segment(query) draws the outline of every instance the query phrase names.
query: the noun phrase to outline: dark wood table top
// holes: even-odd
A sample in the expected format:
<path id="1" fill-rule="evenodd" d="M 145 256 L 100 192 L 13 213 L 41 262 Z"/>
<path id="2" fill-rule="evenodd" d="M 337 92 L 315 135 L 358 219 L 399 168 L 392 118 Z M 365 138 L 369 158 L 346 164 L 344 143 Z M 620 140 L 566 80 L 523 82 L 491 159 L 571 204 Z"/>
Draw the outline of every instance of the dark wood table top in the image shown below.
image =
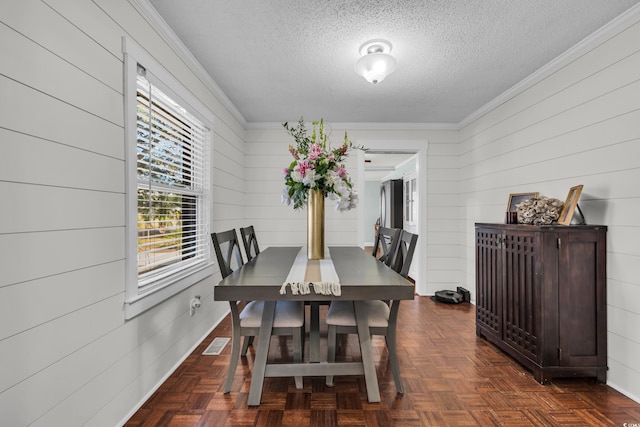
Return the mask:
<path id="1" fill-rule="evenodd" d="M 214 289 L 214 299 L 222 301 L 239 300 L 326 300 L 365 300 L 414 299 L 414 285 L 358 246 L 333 246 L 328 249 L 341 285 L 341 296 L 315 294 L 312 289 L 311 294 L 301 295 L 292 295 L 289 287 L 286 295 L 281 295 L 279 291 L 286 278 L 301 247 L 268 247 L 251 261 L 245 264 L 219 283 Z"/>

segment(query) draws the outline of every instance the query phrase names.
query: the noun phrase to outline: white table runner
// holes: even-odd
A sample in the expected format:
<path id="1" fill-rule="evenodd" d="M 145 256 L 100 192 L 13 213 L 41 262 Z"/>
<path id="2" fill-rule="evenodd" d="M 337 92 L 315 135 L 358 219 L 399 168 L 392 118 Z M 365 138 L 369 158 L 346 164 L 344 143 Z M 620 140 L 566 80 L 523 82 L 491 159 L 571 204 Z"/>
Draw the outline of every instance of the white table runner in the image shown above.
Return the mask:
<path id="1" fill-rule="evenodd" d="M 330 256 L 329 248 L 325 247 L 325 258 L 318 260 L 309 260 L 307 256 L 307 247 L 302 247 L 296 258 L 286 279 L 280 290 L 280 294 L 285 295 L 289 286 L 293 295 L 303 295 L 310 294 L 312 287 L 316 294 L 341 296 L 341 288 L 338 276 Z"/>

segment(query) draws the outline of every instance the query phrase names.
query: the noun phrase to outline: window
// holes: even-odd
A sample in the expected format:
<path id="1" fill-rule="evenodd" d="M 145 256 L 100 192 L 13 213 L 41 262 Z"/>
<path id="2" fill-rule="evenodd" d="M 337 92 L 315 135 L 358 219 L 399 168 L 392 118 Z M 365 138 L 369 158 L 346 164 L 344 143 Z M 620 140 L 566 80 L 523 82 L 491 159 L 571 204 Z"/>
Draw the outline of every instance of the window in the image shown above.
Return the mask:
<path id="1" fill-rule="evenodd" d="M 208 230 L 210 197 L 209 174 L 210 131 L 196 108 L 177 93 L 189 94 L 154 61 L 145 55 L 146 61 L 139 58 L 141 53 L 128 39 L 125 43 L 126 91 L 125 125 L 127 134 L 127 254 L 126 317 L 130 318 L 171 296 L 211 274 L 210 235 Z"/>

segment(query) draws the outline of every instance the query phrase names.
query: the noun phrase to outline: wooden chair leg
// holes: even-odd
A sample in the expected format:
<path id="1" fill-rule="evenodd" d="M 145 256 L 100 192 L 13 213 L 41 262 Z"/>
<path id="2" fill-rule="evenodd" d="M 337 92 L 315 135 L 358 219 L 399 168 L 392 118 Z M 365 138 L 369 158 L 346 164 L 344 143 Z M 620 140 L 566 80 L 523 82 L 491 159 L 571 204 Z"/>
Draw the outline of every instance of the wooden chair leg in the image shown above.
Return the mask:
<path id="1" fill-rule="evenodd" d="M 245 338 L 244 336 L 242 350 L 241 354 L 243 357 L 247 355 L 246 354 L 248 350 L 249 345 L 252 345 L 254 340 L 254 336 L 246 336 Z"/>
<path id="2" fill-rule="evenodd" d="M 337 339 L 337 329 L 335 325 L 328 325 L 328 347 L 327 362 L 330 363 L 335 362 L 336 351 Z M 333 386 L 333 375 L 328 376 L 326 378 L 326 386 Z"/>
<path id="3" fill-rule="evenodd" d="M 303 332 L 305 328 L 295 328 L 299 330 L 292 330 L 293 340 L 293 359 L 295 363 L 302 363 L 302 335 L 301 331 Z M 303 388 L 303 377 L 301 376 L 294 377 L 297 390 Z"/>

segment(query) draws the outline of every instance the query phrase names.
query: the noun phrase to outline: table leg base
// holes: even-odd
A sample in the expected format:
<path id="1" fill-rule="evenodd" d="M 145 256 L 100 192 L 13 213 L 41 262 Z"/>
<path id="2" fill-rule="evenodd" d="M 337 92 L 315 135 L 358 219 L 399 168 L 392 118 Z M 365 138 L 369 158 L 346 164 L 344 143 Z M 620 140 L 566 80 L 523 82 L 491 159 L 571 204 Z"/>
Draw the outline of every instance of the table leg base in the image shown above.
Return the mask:
<path id="1" fill-rule="evenodd" d="M 268 364 L 265 369 L 265 377 L 317 376 L 336 375 L 364 375 L 364 368 L 361 362 L 338 362 L 334 363 L 320 362 L 321 363 L 305 364 L 288 363 L 280 364 Z"/>

